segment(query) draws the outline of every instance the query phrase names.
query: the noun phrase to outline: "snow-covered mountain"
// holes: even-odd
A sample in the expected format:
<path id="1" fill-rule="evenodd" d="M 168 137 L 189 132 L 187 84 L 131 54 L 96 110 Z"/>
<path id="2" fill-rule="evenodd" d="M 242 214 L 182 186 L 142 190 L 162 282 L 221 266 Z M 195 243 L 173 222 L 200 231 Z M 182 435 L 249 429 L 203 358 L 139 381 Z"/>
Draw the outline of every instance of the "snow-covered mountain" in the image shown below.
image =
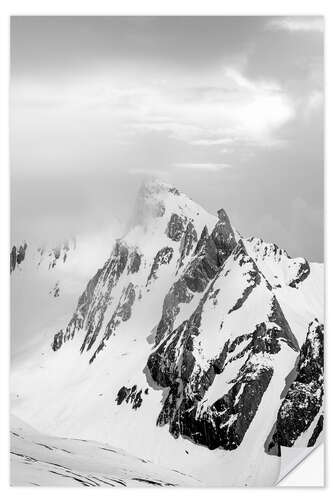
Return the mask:
<path id="1" fill-rule="evenodd" d="M 114 238 L 114 228 L 97 232 L 89 236 L 83 233 L 59 242 L 49 241 L 42 244 L 37 239 L 28 239 L 12 246 L 10 257 L 11 285 L 11 318 L 12 356 L 14 364 L 18 359 L 19 355 L 25 355 L 27 350 L 35 350 L 44 339 L 49 344 L 50 335 L 53 336 L 54 330 L 61 327 L 71 314 L 82 291 L 91 275 L 105 260 L 109 254 Z"/>
<path id="2" fill-rule="evenodd" d="M 190 474 L 204 485 L 273 485 L 279 475 L 280 446 L 314 446 L 320 441 L 323 427 L 323 265 L 308 262 L 303 258 L 292 259 L 283 249 L 257 238 L 243 238 L 232 225 L 226 213 L 222 208 L 215 217 L 173 187 L 155 180 L 142 185 L 126 235 L 116 241 L 110 256 L 91 278 L 78 300 L 74 311 L 60 327 L 56 322 L 52 337 L 12 369 L 12 412 L 43 433 L 104 442 L 150 461 L 156 465 Z"/>

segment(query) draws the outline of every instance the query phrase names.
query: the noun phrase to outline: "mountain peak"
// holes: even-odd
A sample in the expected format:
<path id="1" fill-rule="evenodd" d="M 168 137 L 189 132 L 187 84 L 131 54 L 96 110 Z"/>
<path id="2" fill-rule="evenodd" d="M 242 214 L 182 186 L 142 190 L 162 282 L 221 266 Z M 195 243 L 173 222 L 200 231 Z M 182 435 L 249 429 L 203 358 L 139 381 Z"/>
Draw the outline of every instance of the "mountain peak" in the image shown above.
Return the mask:
<path id="1" fill-rule="evenodd" d="M 140 188 L 139 193 L 143 193 L 148 195 L 150 194 L 152 195 L 160 193 L 170 193 L 175 195 L 179 195 L 181 193 L 175 187 L 155 177 L 149 177 L 143 181 Z"/>
<path id="2" fill-rule="evenodd" d="M 194 463 L 200 471 L 203 463 L 216 468 L 216 480 L 230 484 L 229 470 L 235 470 L 234 484 L 256 485 L 261 481 L 263 468 L 276 471 L 276 461 L 266 452 L 284 443 L 285 436 L 292 445 L 299 436 L 309 446 L 320 438 L 322 426 L 322 325 L 322 270 L 301 259 L 291 259 L 274 245 L 258 240 L 239 237 L 223 208 L 213 216 L 184 194 L 166 183 L 153 179 L 142 184 L 137 198 L 132 226 L 127 234 L 116 242 L 110 256 L 87 283 L 67 324 L 63 322 L 63 309 L 54 322 L 53 341 L 37 350 L 29 364 L 19 368 L 13 378 L 14 412 L 46 432 L 111 443 L 145 459 L 144 469 L 154 460 L 173 467 L 176 461 L 184 471 L 192 471 Z M 260 459 L 257 473 L 249 457 L 249 446 Z M 33 295 L 30 287 L 23 291 L 23 302 Z M 60 298 L 52 302 L 60 305 L 65 291 L 62 281 Z M 41 316 L 41 307 L 45 302 L 36 302 L 36 314 Z M 313 372 L 315 379 L 309 385 L 307 379 Z M 271 437 L 273 426 L 278 438 Z M 57 263 L 52 276 L 59 271 Z M 15 272 L 15 279 L 24 274 Z M 221 478 L 221 469 L 228 470 Z M 59 293 L 54 287 L 53 296 Z M 61 254 L 56 260 L 61 264 Z M 39 411 L 42 400 L 43 412 Z"/>
<path id="3" fill-rule="evenodd" d="M 172 217 L 179 217 L 186 221 L 192 221 L 200 219 L 211 228 L 216 224 L 216 217 L 205 211 L 202 207 L 172 185 L 155 178 L 151 178 L 144 181 L 139 189 L 134 208 L 133 214 L 130 220 L 129 229 L 139 226 L 153 230 L 153 227 L 159 226 L 164 233 L 166 225 Z"/>

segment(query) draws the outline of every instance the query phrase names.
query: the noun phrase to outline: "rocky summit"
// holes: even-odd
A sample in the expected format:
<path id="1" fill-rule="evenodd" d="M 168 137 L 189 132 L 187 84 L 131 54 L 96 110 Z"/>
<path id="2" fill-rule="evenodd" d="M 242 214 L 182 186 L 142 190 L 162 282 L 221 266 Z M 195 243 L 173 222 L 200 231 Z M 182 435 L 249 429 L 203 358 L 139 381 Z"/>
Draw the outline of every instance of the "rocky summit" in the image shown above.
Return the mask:
<path id="1" fill-rule="evenodd" d="M 299 257 L 293 258 L 284 250 L 259 238 L 241 236 L 222 207 L 213 216 L 174 187 L 157 181 L 149 181 L 142 186 L 125 236 L 115 242 L 107 260 L 94 274 L 82 292 L 73 311 L 32 356 L 17 366 L 12 384 L 13 410 L 18 416 L 43 433 L 109 443 L 145 460 L 192 475 L 206 485 L 270 486 L 278 479 L 281 447 L 316 446 L 323 437 L 323 266 Z M 11 271 L 24 259 L 25 246 L 11 251 Z M 51 260 L 55 265 L 64 252 Z"/>

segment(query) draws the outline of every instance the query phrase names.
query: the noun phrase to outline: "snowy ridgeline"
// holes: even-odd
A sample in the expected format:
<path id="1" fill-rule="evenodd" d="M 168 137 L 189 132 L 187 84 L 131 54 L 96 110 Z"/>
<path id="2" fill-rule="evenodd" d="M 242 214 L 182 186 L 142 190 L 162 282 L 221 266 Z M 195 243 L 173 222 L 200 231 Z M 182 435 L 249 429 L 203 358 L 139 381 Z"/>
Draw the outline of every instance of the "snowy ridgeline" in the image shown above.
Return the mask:
<path id="1" fill-rule="evenodd" d="M 276 245 L 257 238 L 244 238 L 235 230 L 223 208 L 214 217 L 173 187 L 155 181 L 142 186 L 127 234 L 116 242 L 110 256 L 91 278 L 75 304 L 61 309 L 44 309 L 52 320 L 33 327 L 44 332 L 43 341 L 14 362 L 12 373 L 12 412 L 43 433 L 74 439 L 105 442 L 159 466 L 192 475 L 206 485 L 273 485 L 279 476 L 281 447 L 316 446 L 322 438 L 323 420 L 323 265 L 308 262 L 303 258 L 292 258 Z M 13 305 L 19 309 L 25 289 L 21 285 L 25 261 L 19 264 L 22 273 L 12 272 L 20 295 L 14 295 Z M 48 307 L 60 307 L 66 292 L 62 281 L 60 294 L 53 294 Z M 58 263 L 51 271 L 53 281 L 57 281 Z M 33 270 L 24 282 L 33 287 Z M 71 260 L 70 255 L 60 265 L 65 268 Z M 88 257 L 82 254 L 82 267 Z"/>

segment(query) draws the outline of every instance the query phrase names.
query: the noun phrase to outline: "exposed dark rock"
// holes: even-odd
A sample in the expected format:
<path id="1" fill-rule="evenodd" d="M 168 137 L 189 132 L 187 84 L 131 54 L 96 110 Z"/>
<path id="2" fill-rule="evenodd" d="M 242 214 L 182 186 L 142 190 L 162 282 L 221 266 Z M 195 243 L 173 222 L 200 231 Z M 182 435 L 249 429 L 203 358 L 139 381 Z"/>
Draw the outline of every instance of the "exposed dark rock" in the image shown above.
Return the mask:
<path id="1" fill-rule="evenodd" d="M 176 241 L 180 241 L 181 238 L 185 229 L 186 220 L 175 213 L 173 213 L 168 223 L 167 228 L 167 235 L 171 240 Z"/>
<path id="2" fill-rule="evenodd" d="M 295 378 L 292 382 L 288 376 L 288 385 L 284 392 L 285 395 L 279 410 L 271 439 L 266 445 L 266 451 L 271 454 L 276 454 L 280 455 L 280 446 L 292 447 L 299 436 L 301 436 L 310 426 L 322 407 L 324 390 L 323 381 L 324 360 L 323 353 L 323 338 L 324 328 L 322 324 L 319 324 L 318 320 L 314 320 L 309 326 L 306 339 L 301 349 L 300 354 L 295 367 L 292 372 Z"/>
<path id="3" fill-rule="evenodd" d="M 52 249 L 51 250 L 49 253 L 50 260 L 49 265 L 49 269 L 53 269 L 56 265 L 57 264 L 57 260 L 60 258 L 61 252 L 61 247 L 60 245 Z"/>
<path id="4" fill-rule="evenodd" d="M 85 328 L 86 334 L 81 349 L 81 353 L 85 349 L 89 350 L 94 343 L 102 326 L 105 312 L 111 300 L 111 293 L 114 287 L 117 283 L 126 266 L 128 258 L 128 247 L 119 239 L 115 245 L 111 255 L 102 268 L 98 270 L 94 277 L 89 281 L 85 290 L 79 299 L 76 310 L 67 326 L 63 336 L 63 343 L 73 338 L 75 333 Z M 94 293 L 98 286 L 100 290 L 99 294 Z"/>
<path id="5" fill-rule="evenodd" d="M 59 297 L 60 293 L 60 289 L 59 282 L 57 281 L 54 286 L 52 290 L 48 293 L 54 296 L 55 298 Z"/>
<path id="6" fill-rule="evenodd" d="M 105 333 L 101 342 L 95 352 L 93 356 L 90 360 L 90 363 L 93 362 L 99 352 L 105 347 L 106 343 L 111 336 L 115 333 L 115 331 L 121 322 L 125 322 L 129 320 L 131 316 L 132 307 L 134 303 L 136 295 L 134 285 L 130 282 L 129 284 L 123 291 L 118 304 L 111 318 L 106 327 Z M 91 339 L 87 350 L 89 350 L 92 345 L 92 341 Z"/>
<path id="7" fill-rule="evenodd" d="M 250 253 L 254 258 L 256 262 L 260 262 L 264 265 L 267 260 L 267 263 L 277 264 L 280 269 L 286 271 L 279 275 L 281 273 L 273 274 L 270 278 L 267 276 L 271 281 L 272 288 L 280 288 L 285 285 L 288 285 L 293 288 L 299 288 L 300 283 L 304 281 L 309 275 L 311 270 L 309 264 L 306 259 L 302 258 L 293 259 L 285 250 L 280 248 L 274 243 L 268 243 L 259 238 L 252 237 L 244 240 L 248 246 L 249 243 L 250 247 Z M 270 264 L 267 269 L 269 275 L 273 270 Z"/>
<path id="8" fill-rule="evenodd" d="M 311 437 L 308 442 L 307 446 L 310 447 L 314 446 L 319 436 L 323 430 L 324 416 L 322 415 L 320 415 L 315 428 Z"/>
<path id="9" fill-rule="evenodd" d="M 193 249 L 193 248 L 197 241 L 197 234 L 193 224 L 190 220 L 186 228 L 185 232 L 182 237 L 180 247 L 180 256 L 178 260 L 178 269 L 182 266 L 185 258 L 190 254 Z"/>
<path id="10" fill-rule="evenodd" d="M 164 299 L 162 316 L 157 328 L 157 332 L 155 341 L 156 346 L 166 334 L 172 330 L 175 318 L 179 312 L 181 303 L 189 303 L 196 292 L 200 293 L 204 291 L 208 284 L 216 275 L 225 258 L 230 255 L 236 245 L 234 234 L 226 215 L 225 218 L 219 220 L 215 227 L 211 236 L 209 235 L 206 225 L 203 230 L 194 252 L 195 256 L 188 265 L 179 279 L 172 287 Z M 188 233 L 191 234 L 191 225 Z M 228 230 L 232 231 L 229 235 Z"/>
<path id="11" fill-rule="evenodd" d="M 274 295 L 272 303 L 272 314 L 269 316 L 269 320 L 273 323 L 277 324 L 280 329 L 276 333 L 278 339 L 286 342 L 288 346 L 292 348 L 293 350 L 297 351 L 299 350 L 299 346 L 298 342 L 296 338 L 292 332 L 288 323 L 285 318 L 280 306 L 275 296 Z"/>
<path id="12" fill-rule="evenodd" d="M 141 263 L 142 256 L 137 249 L 133 249 L 129 256 L 128 271 L 129 274 L 133 274 L 138 272 L 140 267 Z"/>
<path id="13" fill-rule="evenodd" d="M 224 263 L 231 254 L 237 244 L 234 233 L 226 213 L 222 208 L 219 212 L 219 220 L 215 226 L 211 235 L 209 236 L 206 226 L 203 230 L 194 253 L 196 257 L 185 270 L 184 278 L 189 289 L 194 292 L 202 292 L 206 287 L 209 281 L 214 278 L 218 270 Z"/>
<path id="14" fill-rule="evenodd" d="M 146 286 L 147 286 L 151 283 L 152 279 L 156 279 L 157 275 L 156 276 L 157 271 L 161 265 L 169 264 L 173 256 L 173 248 L 171 247 L 164 247 L 158 251 L 155 257 L 148 277 Z"/>
<path id="15" fill-rule="evenodd" d="M 21 264 L 25 258 L 27 247 L 27 243 L 25 242 L 17 248 L 15 245 L 12 248 L 10 256 L 10 272 L 12 272 L 15 270 L 16 266 Z"/>
<path id="16" fill-rule="evenodd" d="M 192 316 L 190 323 L 186 321 L 175 330 L 172 335 L 172 340 L 168 337 L 149 358 L 148 367 L 153 378 L 161 387 L 169 387 L 170 391 L 158 418 L 157 425 L 163 425 L 169 423 L 169 430 L 176 438 L 180 435 L 188 437 L 196 443 L 204 445 L 211 449 L 219 447 L 226 449 L 234 449 L 240 444 L 256 412 L 265 391 L 273 374 L 273 369 L 264 364 L 259 369 L 256 364 L 252 364 L 251 357 L 259 353 L 276 351 L 271 344 L 263 342 L 263 334 L 267 335 L 267 331 L 257 331 L 252 346 L 248 347 L 247 358 L 229 391 L 206 410 L 198 415 L 198 405 L 217 374 L 222 372 L 228 351 L 228 342 L 224 347 L 219 358 L 213 361 L 209 370 L 202 374 L 201 379 L 191 378 L 195 362 L 192 352 L 193 346 L 192 336 L 200 325 L 200 312 Z"/>
<path id="17" fill-rule="evenodd" d="M 119 391 L 116 398 L 117 405 L 121 405 L 124 400 L 125 400 L 130 393 L 131 392 L 130 388 L 123 386 Z"/>
<path id="18" fill-rule="evenodd" d="M 164 300 L 163 305 L 162 316 L 156 330 L 155 344 L 157 345 L 165 334 L 173 329 L 174 322 L 175 318 L 179 312 L 181 303 L 188 303 L 193 299 L 193 294 L 189 291 L 184 278 L 180 278 L 179 280 L 175 282 L 166 296 Z"/>
<path id="19" fill-rule="evenodd" d="M 241 335 L 231 343 L 228 339 L 215 359 L 211 360 L 207 369 L 198 371 L 193 350 L 194 339 L 200 332 L 202 310 L 207 300 L 215 301 L 220 289 L 214 289 L 216 279 L 214 279 L 190 318 L 168 334 L 168 327 L 164 334 L 157 336 L 155 350 L 148 359 L 147 366 L 153 380 L 161 387 L 170 388 L 157 421 L 157 425 L 169 424 L 169 430 L 174 437 L 185 436 L 197 443 L 213 449 L 219 447 L 230 450 L 236 448 L 242 441 L 273 375 L 273 366 L 269 358 L 280 351 L 282 341 L 297 352 L 298 345 L 274 295 L 267 321 L 257 325 L 254 331 Z M 203 409 L 202 400 L 217 375 L 222 373 L 226 365 L 240 358 L 245 358 L 236 377 L 230 381 L 231 388 L 212 404 Z M 250 262 L 251 266 L 248 272 L 248 281 L 254 286 L 268 286 L 254 262 L 247 254 L 241 240 L 234 249 L 232 256 L 239 266 Z M 243 341 L 246 346 L 234 356 L 230 356 Z M 165 309 L 164 314 L 164 322 L 168 320 Z"/>
<path id="20" fill-rule="evenodd" d="M 241 307 L 249 296 L 252 291 L 256 288 L 256 286 L 260 284 L 262 276 L 253 260 L 252 263 L 252 268 L 248 272 L 248 286 L 244 290 L 242 297 L 238 298 L 238 299 L 234 306 L 230 309 L 229 314 L 234 311 L 235 311 Z M 244 260 L 249 258 L 249 257 L 242 241 L 238 242 L 238 251 L 234 253 L 234 260 L 237 260 L 239 257 L 239 265 L 242 266 L 246 261 Z"/>
<path id="21" fill-rule="evenodd" d="M 174 187 L 170 187 L 172 188 L 169 188 L 169 192 L 170 192 L 176 195 L 177 196 L 181 195 L 180 194 L 179 190 Z"/>
<path id="22" fill-rule="evenodd" d="M 120 389 L 117 395 L 116 399 L 117 405 L 121 405 L 124 402 L 131 405 L 134 410 L 136 410 L 140 407 L 141 407 L 143 401 L 142 394 L 142 389 L 138 390 L 136 385 L 135 385 L 131 387 L 133 388 L 128 388 L 124 386 Z M 148 394 L 147 388 L 144 392 L 146 394 Z"/>
<path id="23" fill-rule="evenodd" d="M 196 247 L 194 251 L 194 254 L 197 254 L 201 252 L 204 248 L 209 237 L 209 234 L 207 226 L 205 225 L 202 231 L 198 242 Z"/>
<path id="24" fill-rule="evenodd" d="M 19 265 L 24 260 L 26 252 L 27 247 L 27 243 L 25 242 L 24 244 L 20 246 L 18 251 L 17 254 L 17 264 Z"/>
<path id="25" fill-rule="evenodd" d="M 137 409 L 140 407 L 143 401 L 142 398 L 142 392 L 140 389 L 140 391 L 136 393 L 133 403 L 132 407 L 136 410 Z"/>
<path id="26" fill-rule="evenodd" d="M 64 333 L 63 330 L 60 330 L 54 337 L 53 341 L 52 346 L 53 351 L 56 351 L 62 346 L 63 342 Z"/>
<path id="27" fill-rule="evenodd" d="M 298 288 L 298 285 L 308 277 L 310 273 L 310 267 L 308 262 L 304 258 L 304 262 L 301 263 L 297 273 L 297 275 L 289 284 L 289 286 L 294 288 Z"/>
<path id="28" fill-rule="evenodd" d="M 214 243 L 210 236 L 201 251 L 190 263 L 188 267 L 185 269 L 183 277 L 189 289 L 193 292 L 197 292 L 202 293 L 205 289 L 207 285 L 215 276 L 218 270 L 219 266 L 217 258 L 217 251 Z"/>
<path id="29" fill-rule="evenodd" d="M 69 240 L 65 240 L 64 242 L 49 250 L 48 253 L 49 260 L 48 263 L 48 269 L 53 270 L 60 261 L 64 263 L 66 262 L 68 254 L 71 248 Z M 42 258 L 45 252 L 45 248 L 41 247 L 37 249 L 40 255 L 40 260 L 38 264 L 39 266 L 42 262 Z M 73 250 L 76 248 L 76 242 L 73 237 L 71 240 Z"/>
<path id="30" fill-rule="evenodd" d="M 273 369 L 264 367 L 258 372 L 254 370 L 250 362 L 244 365 L 233 385 L 229 391 L 198 417 L 196 417 L 196 409 L 193 401 L 184 399 L 178 409 L 170 427 L 170 432 L 176 436 L 180 434 L 189 438 L 198 444 L 206 446 L 210 449 L 222 448 L 228 450 L 236 449 L 241 443 L 248 428 L 256 413 L 262 398 L 268 386 L 273 374 Z"/>
<path id="31" fill-rule="evenodd" d="M 13 272 L 15 270 L 16 264 L 16 248 L 15 244 L 12 248 L 10 256 L 10 272 Z"/>
<path id="32" fill-rule="evenodd" d="M 218 253 L 218 257 L 219 265 L 221 266 L 229 256 L 236 245 L 236 241 L 234 233 L 228 217 L 223 208 L 218 211 L 218 217 L 219 219 L 211 235 L 217 249 Z"/>

